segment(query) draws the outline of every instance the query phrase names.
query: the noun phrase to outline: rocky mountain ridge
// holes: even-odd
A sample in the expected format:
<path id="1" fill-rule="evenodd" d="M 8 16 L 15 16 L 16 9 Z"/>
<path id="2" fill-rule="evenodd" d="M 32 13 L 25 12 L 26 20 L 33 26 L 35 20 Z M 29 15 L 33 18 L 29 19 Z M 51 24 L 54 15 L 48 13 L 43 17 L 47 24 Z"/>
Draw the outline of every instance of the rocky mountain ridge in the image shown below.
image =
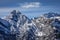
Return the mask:
<path id="1" fill-rule="evenodd" d="M 45 14 L 39 17 L 33 19 L 29 19 L 27 16 L 20 14 L 22 13 L 18 11 L 18 12 L 15 10 L 14 10 L 10 13 L 11 14 L 7 16 L 3 19 L 0 18 L 0 39 L 3 40 L 56 40 L 60 38 L 56 38 L 56 34 L 58 36 L 56 33 L 60 34 L 60 15 L 56 13 L 51 13 Z"/>

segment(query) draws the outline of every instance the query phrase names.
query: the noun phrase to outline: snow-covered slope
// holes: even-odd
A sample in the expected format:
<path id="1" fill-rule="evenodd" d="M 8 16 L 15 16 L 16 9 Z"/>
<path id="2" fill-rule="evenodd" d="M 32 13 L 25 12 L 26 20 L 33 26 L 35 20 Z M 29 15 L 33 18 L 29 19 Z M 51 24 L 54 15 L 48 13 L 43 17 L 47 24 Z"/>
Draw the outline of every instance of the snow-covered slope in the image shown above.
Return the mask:
<path id="1" fill-rule="evenodd" d="M 60 20 L 60 15 L 56 13 L 55 15 L 55 13 L 51 13 L 45 14 L 41 16 L 36 18 L 30 19 L 24 15 L 22 14 L 21 13 L 21 12 L 14 10 L 10 13 L 11 14 L 7 16 L 3 19 L 0 18 L 0 33 L 1 35 L 0 36 L 1 40 L 4 40 L 2 39 L 7 40 L 55 40 L 56 39 L 55 36 L 55 32 L 56 34 L 55 30 L 59 29 L 58 32 L 60 31 L 60 26 L 59 28 L 60 24 L 59 26 Z"/>

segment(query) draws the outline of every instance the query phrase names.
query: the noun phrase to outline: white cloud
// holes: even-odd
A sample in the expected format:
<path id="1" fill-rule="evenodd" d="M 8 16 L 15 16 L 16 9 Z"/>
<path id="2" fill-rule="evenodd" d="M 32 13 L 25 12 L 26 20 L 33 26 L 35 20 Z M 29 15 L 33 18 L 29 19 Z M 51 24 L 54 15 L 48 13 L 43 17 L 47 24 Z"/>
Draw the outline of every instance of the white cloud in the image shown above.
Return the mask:
<path id="1" fill-rule="evenodd" d="M 11 12 L 12 10 L 16 10 L 25 11 L 29 9 L 27 8 L 36 8 L 40 7 L 40 2 L 29 2 L 31 3 L 26 2 L 24 3 L 20 3 L 19 5 L 21 6 L 17 7 L 12 8 L 14 7 L 10 8 L 6 7 L 8 8 L 0 8 L 0 14 L 3 12 Z M 22 8 L 23 8 L 23 9 L 22 10 Z"/>
<path id="2" fill-rule="evenodd" d="M 19 7 L 11 7 L 9 8 L 7 7 L 7 8 L 0 8 L 0 17 L 2 16 L 3 17 L 5 15 L 9 14 L 12 10 L 18 10 L 22 12 L 32 11 L 32 10 L 35 10 L 35 8 L 39 8 L 40 7 L 40 3 L 39 2 L 30 2 L 29 4 L 27 1 L 26 3 L 20 3 L 19 5 L 20 5 Z M 28 8 L 31 8 L 31 9 L 28 9 Z M 33 8 L 33 9 L 32 8 Z M 3 15 L 3 16 L 2 15 Z"/>
<path id="3" fill-rule="evenodd" d="M 29 2 L 31 3 L 26 2 L 26 3 L 20 5 L 22 9 L 23 8 L 36 8 L 40 7 L 40 2 Z"/>

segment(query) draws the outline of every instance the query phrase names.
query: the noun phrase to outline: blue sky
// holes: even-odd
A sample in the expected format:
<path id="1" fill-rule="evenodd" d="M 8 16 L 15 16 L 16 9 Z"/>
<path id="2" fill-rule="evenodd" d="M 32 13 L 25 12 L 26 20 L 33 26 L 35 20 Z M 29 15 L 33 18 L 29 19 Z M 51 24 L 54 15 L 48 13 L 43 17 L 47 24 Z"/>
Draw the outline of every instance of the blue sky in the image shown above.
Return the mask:
<path id="1" fill-rule="evenodd" d="M 39 16 L 45 13 L 51 12 L 60 13 L 60 0 L 0 0 L 0 17 L 5 17 L 3 16 L 9 15 L 9 13 L 13 10 L 18 10 L 23 14 L 24 14 L 28 17 L 30 18 Z"/>

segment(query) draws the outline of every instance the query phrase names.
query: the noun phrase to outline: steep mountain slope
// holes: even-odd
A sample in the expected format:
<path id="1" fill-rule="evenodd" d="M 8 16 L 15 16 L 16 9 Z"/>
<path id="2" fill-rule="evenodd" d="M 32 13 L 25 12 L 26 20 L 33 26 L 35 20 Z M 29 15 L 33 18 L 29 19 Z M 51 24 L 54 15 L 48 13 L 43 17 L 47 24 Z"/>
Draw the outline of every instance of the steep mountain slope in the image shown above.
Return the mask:
<path id="1" fill-rule="evenodd" d="M 51 24 L 54 28 L 55 26 L 55 31 L 56 35 L 55 33 L 57 39 L 60 40 L 60 14 L 56 13 L 48 13 L 50 14 L 46 14 L 46 16 L 44 17 L 46 17 L 53 20 L 52 24 Z"/>
<path id="2" fill-rule="evenodd" d="M 0 39 L 3 40 L 56 40 L 56 36 L 55 38 L 56 34 L 55 33 L 59 33 L 60 35 L 59 31 L 60 33 L 60 26 L 59 28 L 60 24 L 59 26 L 60 20 L 60 15 L 56 13 L 55 15 L 55 13 L 51 13 L 45 14 L 39 17 L 33 19 L 29 19 L 29 18 L 22 14 L 21 13 L 21 12 L 14 10 L 10 13 L 11 14 L 7 16 L 3 19 L 0 18 Z M 57 31 L 58 32 L 56 32 L 56 31 Z"/>

